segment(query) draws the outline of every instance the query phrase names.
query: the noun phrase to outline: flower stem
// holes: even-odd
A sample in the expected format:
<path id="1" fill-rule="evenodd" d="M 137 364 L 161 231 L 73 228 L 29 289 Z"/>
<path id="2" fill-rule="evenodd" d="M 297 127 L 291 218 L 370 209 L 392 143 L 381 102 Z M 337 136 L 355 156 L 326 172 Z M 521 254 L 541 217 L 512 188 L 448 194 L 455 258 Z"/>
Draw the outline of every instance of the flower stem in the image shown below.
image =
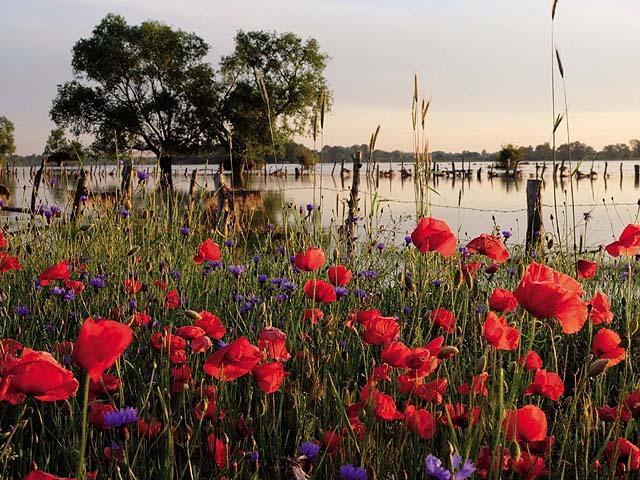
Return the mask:
<path id="1" fill-rule="evenodd" d="M 77 480 L 85 480 L 86 476 L 85 456 L 87 436 L 87 424 L 88 406 L 89 394 L 90 378 L 87 372 L 85 379 L 83 394 L 82 428 L 81 433 L 81 441 L 76 474 Z"/>

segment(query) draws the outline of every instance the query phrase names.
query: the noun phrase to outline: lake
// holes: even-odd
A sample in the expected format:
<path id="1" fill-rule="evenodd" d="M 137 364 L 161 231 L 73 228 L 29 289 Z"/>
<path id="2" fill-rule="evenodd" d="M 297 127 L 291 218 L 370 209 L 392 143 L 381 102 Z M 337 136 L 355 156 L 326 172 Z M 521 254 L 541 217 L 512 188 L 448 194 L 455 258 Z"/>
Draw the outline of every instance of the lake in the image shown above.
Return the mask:
<path id="1" fill-rule="evenodd" d="M 431 215 L 446 221 L 462 240 L 496 229 L 512 231 L 514 242 L 523 242 L 526 234 L 526 180 L 535 176 L 535 165 L 522 165 L 523 175 L 518 179 L 488 176 L 488 164 L 471 162 L 472 173 L 468 178 L 438 177 L 431 179 Z M 626 224 L 637 222 L 640 185 L 634 180 L 634 162 L 609 162 L 608 179 L 603 176 L 604 162 L 595 162 L 593 168 L 598 177 L 574 180 L 575 211 L 578 236 L 586 234 L 585 246 L 595 247 L 610 242 Z M 316 167 L 315 175 L 294 176 L 294 166 L 288 165 L 288 176 L 248 175 L 246 188 L 261 191 L 266 199 L 266 218 L 274 222 L 281 221 L 283 205 L 292 204 L 306 212 L 306 205 L 314 205 L 325 226 L 343 221 L 352 180 L 350 176 L 340 177 L 338 165 L 335 175 L 331 175 L 332 163 Z M 400 165 L 391 164 L 397 175 L 389 178 L 368 179 L 361 173 L 360 196 L 361 217 L 373 218 L 374 225 L 396 236 L 390 240 L 400 242 L 414 228 L 416 211 L 414 182 L 412 178 L 402 179 L 399 173 Z M 57 169 L 49 169 L 38 198 L 44 206 L 55 204 L 64 209 L 71 204 L 75 186 L 74 167 L 67 167 L 65 176 Z M 30 203 L 32 184 L 29 167 L 16 167 L 11 175 L 4 175 L 0 183 L 8 187 L 12 195 L 7 205 L 26 208 Z M 199 186 L 213 190 L 213 173 L 218 168 L 201 165 L 180 165 L 175 167 L 174 183 L 177 189 L 184 192 L 188 191 L 191 171 L 196 167 L 199 171 Z M 571 194 L 568 179 L 557 178 L 556 195 L 562 235 L 572 228 L 571 209 Z M 89 181 L 93 192 L 112 191 L 121 183 L 116 166 L 100 166 Z M 554 213 L 553 182 L 550 165 L 544 176 L 543 211 L 546 231 L 552 231 L 550 216 Z M 146 165 L 140 168 L 150 174 L 149 180 L 136 188 L 153 188 L 156 182 L 155 167 Z M 5 217 L 19 218 L 20 214 L 1 212 Z M 592 167 L 590 163 L 581 167 L 584 173 Z M 449 164 L 441 164 L 441 170 L 450 168 Z M 389 163 L 380 166 L 387 171 Z M 481 166 L 483 172 L 478 176 L 477 171 Z M 590 219 L 585 223 L 586 214 Z"/>

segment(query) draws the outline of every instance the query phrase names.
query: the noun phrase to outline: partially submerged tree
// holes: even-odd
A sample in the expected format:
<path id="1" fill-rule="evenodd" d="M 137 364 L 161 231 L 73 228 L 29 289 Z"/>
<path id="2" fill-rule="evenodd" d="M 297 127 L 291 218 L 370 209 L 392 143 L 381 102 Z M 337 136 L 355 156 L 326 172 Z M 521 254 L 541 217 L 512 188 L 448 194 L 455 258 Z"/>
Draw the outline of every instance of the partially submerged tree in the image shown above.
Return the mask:
<path id="1" fill-rule="evenodd" d="M 498 168 L 505 169 L 508 175 L 510 171 L 515 172 L 519 163 L 524 159 L 525 149 L 522 147 L 517 147 L 512 144 L 502 145 L 502 149 L 497 153 L 496 165 Z"/>
<path id="2" fill-rule="evenodd" d="M 314 152 L 305 146 L 294 142 L 290 142 L 285 145 L 285 162 L 292 164 L 299 164 L 303 169 L 307 169 L 315 164 L 315 157 Z"/>
<path id="3" fill-rule="evenodd" d="M 0 116 L 0 166 L 2 166 L 3 161 L 6 156 L 11 156 L 15 151 L 14 128 L 13 123 L 3 116 Z"/>
<path id="4" fill-rule="evenodd" d="M 128 25 L 123 17 L 109 13 L 95 28 L 89 38 L 78 40 L 73 49 L 72 65 L 75 79 L 60 86 L 49 115 L 58 126 L 70 128 L 74 133 L 91 133 L 100 143 L 105 144 L 113 138 L 127 139 L 128 144 L 119 148 L 153 152 L 159 160 L 161 171 L 161 185 L 172 187 L 171 167 L 173 154 L 205 151 L 213 144 L 220 119 L 215 114 L 218 99 L 213 70 L 204 60 L 209 48 L 206 42 L 195 34 L 173 29 L 169 26 L 155 21 L 147 21 L 137 25 Z"/>
<path id="5" fill-rule="evenodd" d="M 82 144 L 76 140 L 69 140 L 66 136 L 65 132 L 63 128 L 56 128 L 51 130 L 43 153 L 48 156 L 49 160 L 61 164 L 65 162 L 77 160 L 82 161 L 85 157 L 85 150 Z"/>

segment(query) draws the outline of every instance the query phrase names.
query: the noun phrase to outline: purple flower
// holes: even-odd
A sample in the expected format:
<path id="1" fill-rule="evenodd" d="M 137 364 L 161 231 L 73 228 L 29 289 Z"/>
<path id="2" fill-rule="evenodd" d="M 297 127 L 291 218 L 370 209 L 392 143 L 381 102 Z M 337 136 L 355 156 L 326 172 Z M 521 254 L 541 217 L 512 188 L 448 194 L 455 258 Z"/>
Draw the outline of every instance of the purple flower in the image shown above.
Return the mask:
<path id="1" fill-rule="evenodd" d="M 100 289 L 105 287 L 105 283 L 103 275 L 99 275 L 94 277 L 90 280 L 90 284 L 95 290 Z"/>
<path id="2" fill-rule="evenodd" d="M 30 311 L 30 310 L 28 306 L 19 306 L 15 308 L 15 312 L 18 316 L 23 317 L 29 315 Z"/>
<path id="3" fill-rule="evenodd" d="M 434 279 L 436 280 L 433 280 L 432 284 L 435 288 L 439 288 L 441 285 L 441 281 L 438 279 Z"/>
<path id="4" fill-rule="evenodd" d="M 251 460 L 253 463 L 257 463 L 259 459 L 259 452 L 257 451 L 251 451 L 249 455 Z"/>
<path id="5" fill-rule="evenodd" d="M 476 469 L 474 463 L 470 460 L 466 459 L 462 465 L 462 457 L 458 453 L 454 453 L 452 460 L 452 465 L 455 471 L 454 476 L 454 480 L 466 480 L 472 476 Z"/>
<path id="6" fill-rule="evenodd" d="M 254 255 L 256 256 L 253 256 L 252 260 L 254 264 L 258 264 L 260 262 L 261 258 L 259 255 Z"/>
<path id="7" fill-rule="evenodd" d="M 343 286 L 339 286 L 335 287 L 335 292 L 337 297 L 343 297 L 347 295 L 348 295 L 349 292 L 347 288 Z"/>
<path id="8" fill-rule="evenodd" d="M 50 289 L 50 294 L 56 296 L 60 296 L 64 295 L 65 291 L 61 287 L 55 286 Z"/>
<path id="9" fill-rule="evenodd" d="M 224 245 L 226 247 L 231 248 L 235 246 L 235 242 L 233 240 L 229 239 L 227 240 L 225 240 Z"/>
<path id="10" fill-rule="evenodd" d="M 378 274 L 376 271 L 372 270 L 367 270 L 369 271 L 364 271 L 360 272 L 360 277 L 366 280 L 371 280 L 377 278 Z"/>
<path id="11" fill-rule="evenodd" d="M 268 231 L 273 231 L 275 227 L 274 224 L 270 223 L 268 223 L 267 226 Z"/>
<path id="12" fill-rule="evenodd" d="M 299 451 L 300 455 L 305 455 L 310 462 L 316 462 L 320 450 L 320 446 L 314 442 L 303 442 L 300 446 Z"/>
<path id="13" fill-rule="evenodd" d="M 74 300 L 76 296 L 73 290 L 68 290 L 64 292 L 62 298 L 66 301 L 72 301 Z"/>
<path id="14" fill-rule="evenodd" d="M 314 205 L 312 204 L 308 204 L 307 203 L 306 208 L 308 212 L 312 212 L 314 209 Z"/>
<path id="15" fill-rule="evenodd" d="M 509 239 L 512 235 L 512 232 L 507 230 L 505 230 L 501 232 L 505 240 Z"/>
<path id="16" fill-rule="evenodd" d="M 259 274 L 258 276 L 258 280 L 261 284 L 265 283 L 268 277 L 264 274 Z"/>
<path id="17" fill-rule="evenodd" d="M 425 459 L 425 471 L 428 476 L 440 480 L 451 480 L 451 472 L 443 467 L 442 461 L 438 458 L 431 454 L 428 454 Z"/>
<path id="18" fill-rule="evenodd" d="M 120 216 L 123 218 L 128 218 L 131 214 L 132 213 L 123 206 L 120 209 Z"/>
<path id="19" fill-rule="evenodd" d="M 583 216 L 585 223 L 591 220 L 592 219 L 592 215 L 591 212 L 585 212 L 584 211 Z"/>
<path id="20" fill-rule="evenodd" d="M 178 270 L 173 270 L 170 272 L 170 276 L 175 280 L 180 280 L 182 276 L 182 273 Z"/>
<path id="21" fill-rule="evenodd" d="M 246 266 L 244 265 L 231 265 L 228 267 L 228 271 L 234 275 L 237 278 L 241 275 L 246 271 Z"/>
<path id="22" fill-rule="evenodd" d="M 142 170 L 137 170 L 137 174 L 138 182 L 140 183 L 145 181 L 148 179 L 149 175 L 148 173 Z"/>
<path id="23" fill-rule="evenodd" d="M 285 293 L 281 293 L 276 296 L 277 301 L 281 303 L 285 302 L 288 298 L 288 297 Z"/>
<path id="24" fill-rule="evenodd" d="M 357 287 L 353 294 L 358 298 L 363 299 L 367 297 L 368 295 L 368 294 L 365 290 L 358 288 Z"/>
<path id="25" fill-rule="evenodd" d="M 408 246 L 412 244 L 412 239 L 410 235 L 406 235 L 404 239 L 406 245 Z"/>
<path id="26" fill-rule="evenodd" d="M 459 249 L 460 254 L 464 257 L 468 257 L 470 254 L 469 250 L 464 246 L 460 246 Z"/>
<path id="27" fill-rule="evenodd" d="M 130 313 L 134 313 L 136 311 L 137 307 L 137 302 L 134 300 L 130 300 L 128 304 L 128 308 Z"/>
<path id="28" fill-rule="evenodd" d="M 628 280 L 629 274 L 629 272 L 625 270 L 626 271 L 622 271 L 620 275 L 622 281 L 624 281 Z"/>
<path id="29" fill-rule="evenodd" d="M 407 315 L 411 314 L 412 310 L 412 307 L 408 306 L 404 306 L 403 308 L 403 312 L 406 316 Z"/>
<path id="30" fill-rule="evenodd" d="M 355 465 L 347 464 L 341 466 L 339 471 L 340 479 L 343 480 L 368 480 L 367 472 L 364 468 L 353 466 Z"/>
<path id="31" fill-rule="evenodd" d="M 189 235 L 190 231 L 191 230 L 187 227 L 181 227 L 180 230 L 179 229 L 181 235 L 186 237 L 187 236 Z"/>
<path id="32" fill-rule="evenodd" d="M 380 251 L 384 250 L 385 246 L 386 245 L 382 242 L 378 243 L 376 247 L 377 247 L 379 251 Z"/>
<path id="33" fill-rule="evenodd" d="M 132 407 L 125 407 L 127 408 L 120 409 L 110 412 L 105 413 L 104 418 L 104 424 L 107 428 L 111 428 L 118 427 L 128 424 L 136 422 L 138 419 L 137 413 L 137 409 Z"/>

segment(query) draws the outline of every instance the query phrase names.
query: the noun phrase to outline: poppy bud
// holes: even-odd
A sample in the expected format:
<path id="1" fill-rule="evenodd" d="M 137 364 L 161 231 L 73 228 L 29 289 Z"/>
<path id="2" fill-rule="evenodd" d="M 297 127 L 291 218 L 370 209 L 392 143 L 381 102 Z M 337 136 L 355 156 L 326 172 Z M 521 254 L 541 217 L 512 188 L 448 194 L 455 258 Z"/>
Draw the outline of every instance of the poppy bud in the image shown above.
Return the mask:
<path id="1" fill-rule="evenodd" d="M 264 302 L 260 304 L 260 311 L 261 315 L 265 315 L 266 313 L 266 302 L 265 304 Z"/>
<path id="2" fill-rule="evenodd" d="M 80 231 L 85 232 L 91 229 L 93 225 L 91 224 L 85 224 L 87 225 L 83 225 L 80 227 Z"/>
<path id="3" fill-rule="evenodd" d="M 523 265 L 522 263 L 518 265 L 518 278 L 520 278 L 520 279 L 524 276 L 525 268 L 524 263 Z"/>
<path id="4" fill-rule="evenodd" d="M 126 199 L 123 204 L 124 208 L 127 210 L 131 210 L 132 208 L 132 204 L 131 200 L 127 199 Z"/>
<path id="5" fill-rule="evenodd" d="M 405 288 L 407 292 L 414 292 L 416 291 L 416 287 L 411 277 L 411 276 L 405 274 L 404 276 L 404 280 Z"/>
<path id="6" fill-rule="evenodd" d="M 510 453 L 511 456 L 514 462 L 516 462 L 520 459 L 521 455 L 521 450 L 520 446 L 517 441 L 513 441 L 510 445 L 509 449 Z"/>
<path id="7" fill-rule="evenodd" d="M 142 218 L 143 220 L 147 220 L 148 218 L 148 214 L 149 216 L 148 210 L 144 209 L 146 210 L 143 210 L 142 214 Z"/>
<path id="8" fill-rule="evenodd" d="M 454 288 L 458 288 L 462 285 L 463 281 L 463 276 L 462 271 L 458 269 L 455 273 L 454 278 L 453 286 Z"/>
<path id="9" fill-rule="evenodd" d="M 593 378 L 603 373 L 606 369 L 609 363 L 609 359 L 604 358 L 595 361 L 589 366 L 588 371 L 588 375 Z"/>
<path id="10" fill-rule="evenodd" d="M 547 249 L 552 249 L 554 242 L 553 237 L 550 237 L 547 242 Z"/>
<path id="11" fill-rule="evenodd" d="M 471 273 L 467 273 L 469 274 L 463 275 L 463 276 L 465 283 L 466 283 L 469 290 L 472 290 L 474 286 L 474 282 L 473 277 Z"/>
<path id="12" fill-rule="evenodd" d="M 439 355 L 438 353 L 438 358 L 442 359 L 457 355 L 459 353 L 459 349 L 457 347 L 453 346 L 445 346 L 440 349 Z"/>
<path id="13" fill-rule="evenodd" d="M 480 357 L 476 363 L 475 370 L 477 374 L 481 374 L 481 373 L 486 371 L 487 367 L 488 360 L 487 359 L 484 355 Z"/>
<path id="14" fill-rule="evenodd" d="M 132 256 L 136 254 L 140 249 L 140 246 L 134 246 L 128 251 L 127 256 Z"/>
<path id="15" fill-rule="evenodd" d="M 201 315 L 197 312 L 193 310 L 185 310 L 185 312 L 184 312 L 186 316 L 193 320 L 202 320 L 202 319 Z"/>

